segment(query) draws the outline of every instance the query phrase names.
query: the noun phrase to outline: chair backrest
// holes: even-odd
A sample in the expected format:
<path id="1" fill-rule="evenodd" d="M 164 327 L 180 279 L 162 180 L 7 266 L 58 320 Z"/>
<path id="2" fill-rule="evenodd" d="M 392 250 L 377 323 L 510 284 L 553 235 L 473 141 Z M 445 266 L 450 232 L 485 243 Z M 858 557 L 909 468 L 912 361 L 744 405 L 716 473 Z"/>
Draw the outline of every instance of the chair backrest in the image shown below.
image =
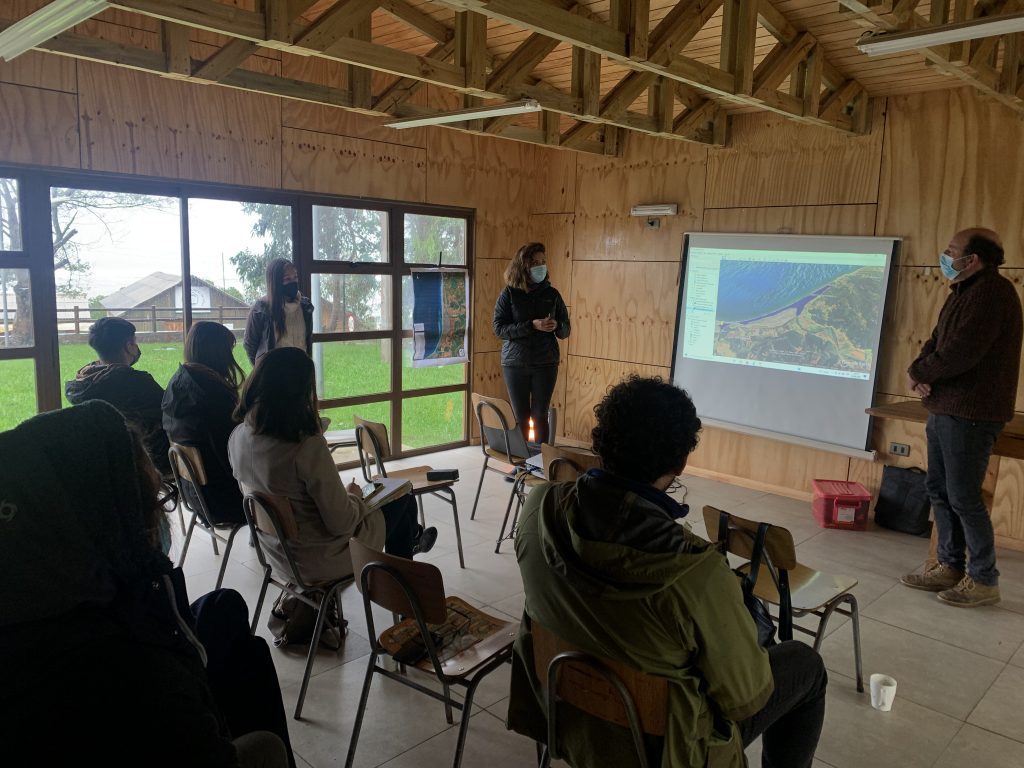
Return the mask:
<path id="1" fill-rule="evenodd" d="M 709 540 L 719 540 L 720 521 L 723 514 L 727 516 L 727 551 L 748 561 L 753 553 L 753 546 L 760 522 L 749 520 L 708 505 L 702 509 Z M 774 568 L 788 571 L 794 569 L 797 564 L 795 546 L 792 535 L 786 528 L 770 524 L 765 539 L 765 553 L 768 559 L 768 565 Z"/>
<path id="2" fill-rule="evenodd" d="M 472 393 L 472 400 L 481 435 L 481 446 L 484 453 L 489 449 L 505 454 L 510 459 L 514 458 L 525 459 L 531 455 L 525 439 L 517 424 L 510 404 L 505 400 Z"/>
<path id="3" fill-rule="evenodd" d="M 290 546 L 289 541 L 298 535 L 298 529 L 290 502 L 287 498 L 262 493 L 243 488 L 243 509 L 248 524 L 253 533 L 259 562 L 264 567 L 268 566 L 263 550 L 261 540 L 256 534 L 260 533 L 275 537 L 278 541 L 288 566 L 288 573 L 282 574 L 286 580 L 303 588 L 307 587 L 302 577 Z"/>
<path id="4" fill-rule="evenodd" d="M 668 702 L 668 685 L 666 679 L 647 674 L 625 664 L 585 653 L 555 635 L 536 620 L 531 619 L 531 627 L 535 672 L 548 696 L 548 701 L 563 701 L 591 716 L 616 725 L 638 729 L 633 733 L 641 763 L 646 761 L 639 732 L 662 737 L 666 729 Z M 549 733 L 549 748 L 558 754 L 557 733 Z M 550 677 L 553 673 L 557 678 L 554 689 Z M 549 728 L 554 710 L 549 706 Z"/>
<path id="5" fill-rule="evenodd" d="M 365 480 L 370 481 L 373 474 L 378 474 L 386 477 L 386 471 L 383 462 L 392 456 L 386 424 L 361 419 L 359 416 L 354 416 L 357 449 Z"/>
<path id="6" fill-rule="evenodd" d="M 550 481 L 555 482 L 573 481 L 591 468 L 601 468 L 601 461 L 597 454 L 581 449 L 550 445 L 544 442 L 541 446 L 545 478 Z"/>
<path id="7" fill-rule="evenodd" d="M 171 442 L 168 455 L 169 461 L 176 476 L 200 486 L 205 486 L 208 481 L 200 451 L 197 447 L 180 444 Z"/>
<path id="8" fill-rule="evenodd" d="M 393 613 L 409 617 L 416 616 L 415 600 L 422 620 L 433 625 L 443 623 L 447 616 L 443 580 L 440 570 L 434 565 L 393 556 L 367 546 L 355 537 L 349 540 L 349 550 L 358 587 L 370 601 Z"/>

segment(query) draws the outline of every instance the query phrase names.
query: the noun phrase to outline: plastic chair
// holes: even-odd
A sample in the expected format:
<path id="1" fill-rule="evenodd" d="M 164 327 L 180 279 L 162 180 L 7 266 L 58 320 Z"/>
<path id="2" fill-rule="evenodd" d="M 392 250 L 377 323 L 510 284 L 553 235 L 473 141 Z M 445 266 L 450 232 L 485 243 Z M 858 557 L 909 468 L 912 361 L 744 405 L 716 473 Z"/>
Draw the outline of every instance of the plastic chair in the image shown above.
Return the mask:
<path id="1" fill-rule="evenodd" d="M 518 623 L 504 621 L 488 615 L 457 597 L 445 597 L 442 574 L 434 565 L 391 556 L 366 546 L 353 537 L 349 544 L 353 565 L 359 576 L 357 585 L 362 594 L 372 648 L 346 760 L 346 768 L 352 767 L 374 673 L 381 674 L 444 703 L 447 722 L 453 724 L 452 708 L 463 711 L 453 764 L 457 768 L 461 763 L 475 692 L 484 677 L 511 659 L 513 643 L 518 631 Z M 443 694 L 428 688 L 400 673 L 389 670 L 376 662 L 381 655 L 394 656 L 417 639 L 425 658 L 409 664 L 434 677 L 442 684 Z M 373 603 L 395 614 L 409 617 L 377 635 L 373 617 Z M 452 698 L 451 686 L 465 688 L 464 701 Z"/>
<path id="2" fill-rule="evenodd" d="M 563 702 L 596 719 L 629 728 L 638 765 L 645 768 L 649 765 L 644 734 L 663 738 L 666 729 L 668 702 L 668 687 L 666 679 L 644 673 L 625 664 L 587 654 L 559 638 L 535 620 L 530 619 L 535 672 L 545 691 L 547 718 L 547 744 L 542 751 L 539 762 L 542 768 L 549 766 L 552 759 L 566 759 L 561 752 L 559 706 Z"/>
<path id="3" fill-rule="evenodd" d="M 764 568 L 760 568 L 753 594 L 759 599 L 778 608 L 779 640 L 792 640 L 794 629 L 814 638 L 813 649 L 819 651 L 831 614 L 838 613 L 851 618 L 853 634 L 857 692 L 864 692 L 858 603 L 851 591 L 858 583 L 856 579 L 821 572 L 798 563 L 792 534 L 783 527 L 770 524 L 765 539 Z M 744 559 L 751 558 L 753 543 L 760 523 L 739 517 L 711 506 L 704 506 L 703 514 L 709 537 L 717 534 L 717 539 L 726 551 Z M 816 630 L 807 629 L 792 620 L 806 615 L 816 616 L 819 620 Z"/>
<path id="4" fill-rule="evenodd" d="M 310 644 L 299 694 L 294 714 L 295 720 L 300 718 L 315 656 L 318 648 L 330 604 L 333 600 L 338 608 L 340 632 L 344 633 L 346 625 L 340 595 L 342 589 L 354 581 L 354 574 L 314 586 L 304 580 L 288 542 L 297 536 L 298 530 L 290 503 L 286 498 L 246 490 L 243 502 L 243 509 L 254 540 L 258 560 L 264 572 L 264 576 L 252 621 L 251 632 L 255 633 L 268 586 L 273 584 L 317 611 L 314 633 Z M 281 578 L 275 578 L 275 569 L 268 561 L 264 548 L 275 544 L 281 555 L 276 558 Z M 323 594 L 318 603 L 307 595 L 318 592 Z"/>
<path id="5" fill-rule="evenodd" d="M 408 480 L 412 487 L 412 494 L 417 501 L 421 523 L 425 526 L 423 499 L 425 495 L 435 496 L 452 507 L 460 566 L 465 569 L 463 549 L 456 497 L 453 487 L 458 480 L 427 480 L 426 473 L 434 469 L 426 465 L 395 471 L 388 474 L 383 461 L 393 456 L 386 425 L 354 417 L 355 425 L 355 442 L 364 479 L 368 482 L 378 478 L 391 478 Z"/>
<path id="6" fill-rule="evenodd" d="M 207 478 L 199 449 L 193 446 L 171 443 L 168 454 L 175 485 L 178 490 L 177 502 L 179 506 L 179 515 L 182 508 L 192 513 L 177 564 L 181 568 L 185 561 L 193 532 L 198 521 L 203 529 L 211 538 L 214 554 L 219 555 L 218 542 L 225 543 L 225 548 L 215 588 L 220 590 L 223 580 L 236 533 L 245 528 L 245 523 L 213 523 L 203 489 L 207 482 Z M 228 531 L 227 539 L 220 534 L 219 530 Z"/>

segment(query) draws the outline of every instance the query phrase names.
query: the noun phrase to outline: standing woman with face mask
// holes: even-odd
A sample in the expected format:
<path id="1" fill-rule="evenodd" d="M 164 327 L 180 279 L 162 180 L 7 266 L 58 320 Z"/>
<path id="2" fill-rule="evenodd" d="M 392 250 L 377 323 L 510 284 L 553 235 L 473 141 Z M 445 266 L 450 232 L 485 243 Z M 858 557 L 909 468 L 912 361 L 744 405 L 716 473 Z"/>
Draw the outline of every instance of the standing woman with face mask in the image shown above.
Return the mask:
<path id="1" fill-rule="evenodd" d="M 529 418 L 533 419 L 535 430 L 535 442 L 548 442 L 547 414 L 556 381 L 560 355 L 558 339 L 566 339 L 570 333 L 570 322 L 566 306 L 561 296 L 548 280 L 545 249 L 543 243 L 530 243 L 520 248 L 504 273 L 506 286 L 498 298 L 493 315 L 493 328 L 496 335 L 504 340 L 501 360 L 503 373 L 512 407 L 521 430 L 527 436 Z"/>
<path id="2" fill-rule="evenodd" d="M 267 294 L 253 304 L 247 322 L 243 342 L 249 361 L 253 365 L 270 350 L 279 347 L 293 347 L 302 349 L 308 354 L 312 353 L 313 304 L 299 292 L 297 270 L 291 261 L 282 258 L 271 261 L 266 268 Z"/>

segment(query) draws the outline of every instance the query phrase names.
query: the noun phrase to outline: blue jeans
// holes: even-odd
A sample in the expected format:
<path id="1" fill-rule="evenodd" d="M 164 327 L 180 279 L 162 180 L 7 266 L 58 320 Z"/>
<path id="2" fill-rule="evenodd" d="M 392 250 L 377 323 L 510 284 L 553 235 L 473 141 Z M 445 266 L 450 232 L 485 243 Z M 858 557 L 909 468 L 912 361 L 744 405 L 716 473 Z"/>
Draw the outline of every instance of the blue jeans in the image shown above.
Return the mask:
<path id="1" fill-rule="evenodd" d="M 966 571 L 976 583 L 996 586 L 999 574 L 995 562 L 994 534 L 989 513 L 982 499 L 982 486 L 995 441 L 1004 426 L 1001 422 L 977 421 L 953 416 L 931 414 L 927 420 L 928 466 L 926 484 L 937 528 L 937 555 L 940 562 L 959 571 Z"/>

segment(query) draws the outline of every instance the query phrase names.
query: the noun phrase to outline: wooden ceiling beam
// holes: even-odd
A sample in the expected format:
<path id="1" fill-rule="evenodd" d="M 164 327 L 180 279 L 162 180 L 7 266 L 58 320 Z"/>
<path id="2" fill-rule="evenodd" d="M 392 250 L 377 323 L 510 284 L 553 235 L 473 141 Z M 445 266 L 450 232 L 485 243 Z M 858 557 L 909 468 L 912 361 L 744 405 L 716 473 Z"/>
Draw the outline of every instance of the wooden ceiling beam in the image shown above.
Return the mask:
<path id="1" fill-rule="evenodd" d="M 341 0 L 325 12 L 299 36 L 295 40 L 295 46 L 315 51 L 329 51 L 332 45 L 352 36 L 364 20 L 369 17 L 379 4 L 379 0 Z"/>
<path id="2" fill-rule="evenodd" d="M 425 84 L 422 80 L 407 77 L 398 79 L 385 89 L 375 100 L 373 104 L 373 110 L 378 112 L 391 113 Z M 438 45 L 427 54 L 427 58 L 444 61 L 453 54 L 455 46 L 454 38 L 446 42 Z"/>
<path id="3" fill-rule="evenodd" d="M 585 49 L 574 47 L 572 52 L 571 93 L 581 101 L 581 111 L 584 116 L 597 117 L 601 112 L 600 76 L 601 70 L 601 57 L 593 52 Z"/>
<path id="4" fill-rule="evenodd" d="M 361 110 L 371 110 L 373 101 L 372 86 L 372 71 L 363 67 L 350 64 L 348 68 L 348 82 L 352 97 L 353 108 Z M 353 38 L 364 41 L 370 41 L 372 37 L 372 16 L 367 13 L 350 33 Z"/>
<path id="5" fill-rule="evenodd" d="M 493 73 L 487 83 L 487 89 L 491 91 L 499 91 L 511 84 L 523 79 L 546 57 L 557 47 L 560 41 L 534 32 L 520 44 L 497 68 Z"/>
<path id="6" fill-rule="evenodd" d="M 174 77 L 187 78 L 192 75 L 190 49 L 190 28 L 171 22 L 161 22 L 162 45 L 166 59 L 166 72 L 168 76 Z"/>
<path id="7" fill-rule="evenodd" d="M 430 38 L 439 43 L 444 43 L 453 37 L 453 31 L 448 27 L 427 14 L 411 6 L 404 0 L 381 0 L 379 8 Z"/>
<path id="8" fill-rule="evenodd" d="M 755 96 L 762 96 L 768 92 L 776 90 L 783 81 L 793 73 L 798 64 L 804 61 L 816 43 L 813 37 L 809 32 L 800 33 L 789 45 L 778 43 L 756 68 L 753 74 L 753 92 Z"/>

